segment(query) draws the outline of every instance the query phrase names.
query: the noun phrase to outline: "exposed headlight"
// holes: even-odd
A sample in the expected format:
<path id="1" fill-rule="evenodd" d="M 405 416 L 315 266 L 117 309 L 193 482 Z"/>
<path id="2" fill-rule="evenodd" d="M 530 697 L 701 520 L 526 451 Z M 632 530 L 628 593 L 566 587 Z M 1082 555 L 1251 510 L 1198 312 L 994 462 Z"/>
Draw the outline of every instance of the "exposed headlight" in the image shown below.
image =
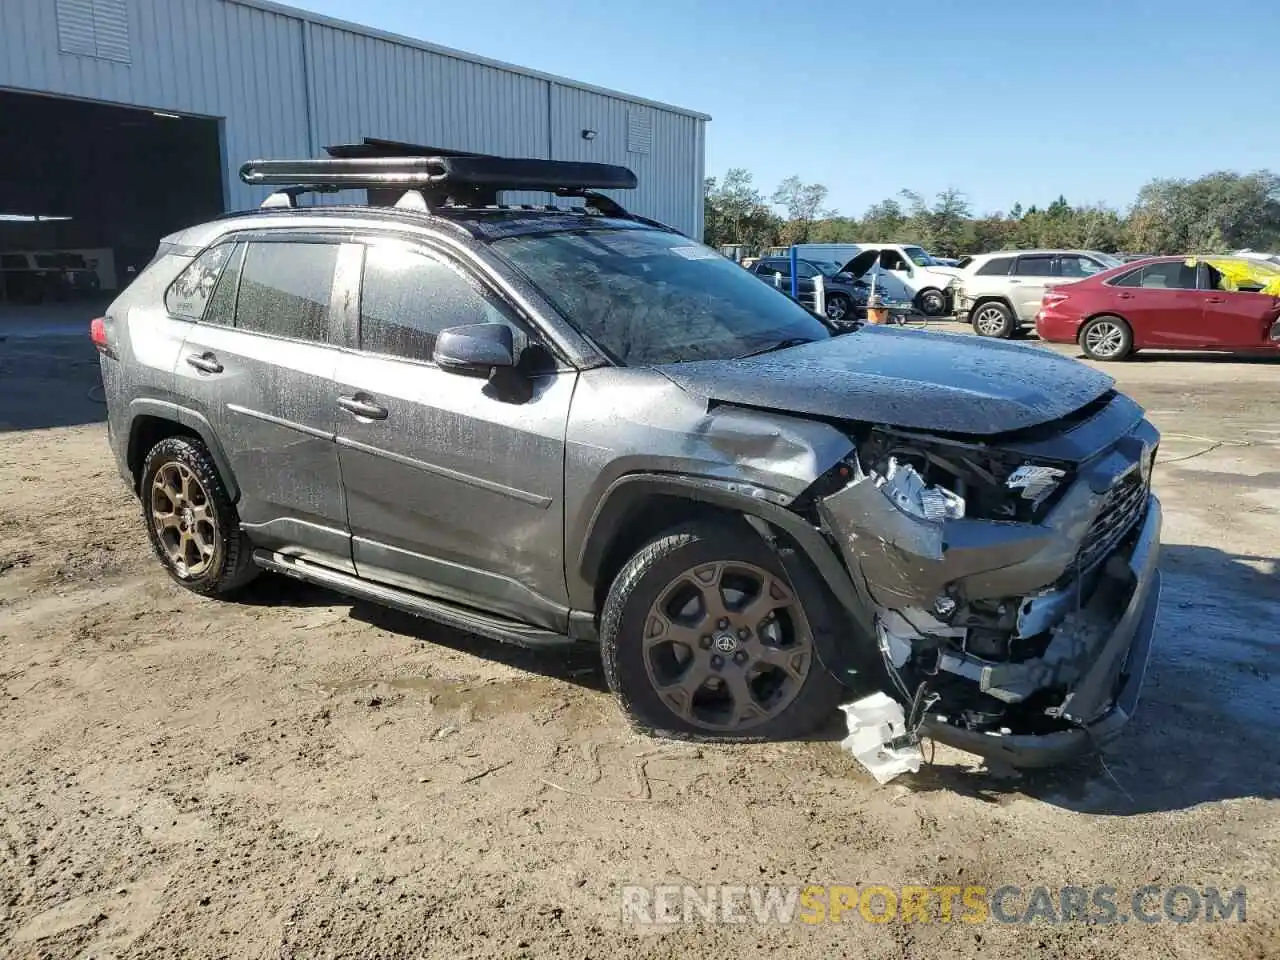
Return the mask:
<path id="1" fill-rule="evenodd" d="M 884 475 L 876 478 L 877 486 L 900 510 L 916 517 L 933 522 L 963 518 L 965 514 L 965 501 L 953 492 L 937 485 L 929 486 L 911 465 L 902 463 L 892 456 Z"/>
<path id="2" fill-rule="evenodd" d="M 1026 464 L 1014 470 L 1007 479 L 1005 485 L 1011 490 L 1020 491 L 1023 499 L 1028 500 L 1037 505 L 1054 490 L 1065 475 L 1065 471 L 1052 467 Z"/>

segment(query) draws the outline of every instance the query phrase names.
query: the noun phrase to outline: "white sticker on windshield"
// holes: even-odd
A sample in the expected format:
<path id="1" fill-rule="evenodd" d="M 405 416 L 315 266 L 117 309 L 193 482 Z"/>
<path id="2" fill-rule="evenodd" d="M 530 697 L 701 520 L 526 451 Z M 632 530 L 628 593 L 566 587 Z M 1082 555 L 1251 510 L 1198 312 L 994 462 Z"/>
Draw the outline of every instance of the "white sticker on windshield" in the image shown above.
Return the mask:
<path id="1" fill-rule="evenodd" d="M 698 260 L 715 259 L 721 256 L 714 250 L 705 246 L 680 246 L 670 248 L 671 252 L 681 256 L 689 260 Z"/>

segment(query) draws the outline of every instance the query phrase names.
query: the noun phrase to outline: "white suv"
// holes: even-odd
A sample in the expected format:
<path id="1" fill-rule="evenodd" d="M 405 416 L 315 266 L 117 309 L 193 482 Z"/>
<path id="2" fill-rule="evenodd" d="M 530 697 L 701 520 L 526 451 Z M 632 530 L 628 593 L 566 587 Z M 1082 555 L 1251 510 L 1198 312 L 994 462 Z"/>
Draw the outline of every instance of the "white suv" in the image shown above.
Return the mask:
<path id="1" fill-rule="evenodd" d="M 1025 250 L 980 254 L 963 261 L 955 298 L 957 320 L 970 322 L 979 336 L 1011 338 L 1023 327 L 1033 325 L 1043 297 L 1048 288 L 1081 279 L 1122 264 L 1120 260 L 1106 253 L 1084 250 Z"/>

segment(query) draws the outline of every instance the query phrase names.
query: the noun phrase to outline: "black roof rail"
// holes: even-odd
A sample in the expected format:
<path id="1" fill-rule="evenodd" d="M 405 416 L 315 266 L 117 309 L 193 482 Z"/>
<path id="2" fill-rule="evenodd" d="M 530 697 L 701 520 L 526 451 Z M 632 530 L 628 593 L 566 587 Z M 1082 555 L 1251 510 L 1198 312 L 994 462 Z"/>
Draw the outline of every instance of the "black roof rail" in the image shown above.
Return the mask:
<path id="1" fill-rule="evenodd" d="M 626 167 L 601 163 L 466 155 L 367 155 L 324 159 L 251 161 L 241 166 L 240 177 L 246 184 L 284 187 L 267 198 L 263 207 L 294 206 L 300 193 L 365 189 L 385 203 L 393 193 L 401 199 L 395 204 L 426 210 L 447 205 L 472 206 L 495 205 L 499 191 L 548 191 L 563 196 L 585 196 L 599 189 L 635 189 L 637 176 Z M 630 216 L 617 203 L 596 193 L 616 211 L 609 215 Z M 409 190 L 421 195 L 415 199 L 404 195 Z"/>

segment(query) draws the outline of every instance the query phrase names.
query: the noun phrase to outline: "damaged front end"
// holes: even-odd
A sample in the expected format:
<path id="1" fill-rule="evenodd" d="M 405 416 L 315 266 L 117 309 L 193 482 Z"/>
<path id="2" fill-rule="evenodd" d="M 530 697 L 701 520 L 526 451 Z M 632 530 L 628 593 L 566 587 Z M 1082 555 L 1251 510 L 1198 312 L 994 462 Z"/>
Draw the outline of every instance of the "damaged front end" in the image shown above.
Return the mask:
<path id="1" fill-rule="evenodd" d="M 1160 502 L 1150 493 L 1150 477 L 1159 435 L 1139 414 L 1124 425 L 1124 432 L 1086 450 L 1040 439 L 972 442 L 886 427 L 867 428 L 854 437 L 855 451 L 811 490 L 809 502 L 823 532 L 838 547 L 858 590 L 872 610 L 887 690 L 908 710 L 907 731 L 1020 767 L 1048 766 L 1084 752 L 1118 732 L 1135 708 L 1149 653 L 1159 593 Z"/>

